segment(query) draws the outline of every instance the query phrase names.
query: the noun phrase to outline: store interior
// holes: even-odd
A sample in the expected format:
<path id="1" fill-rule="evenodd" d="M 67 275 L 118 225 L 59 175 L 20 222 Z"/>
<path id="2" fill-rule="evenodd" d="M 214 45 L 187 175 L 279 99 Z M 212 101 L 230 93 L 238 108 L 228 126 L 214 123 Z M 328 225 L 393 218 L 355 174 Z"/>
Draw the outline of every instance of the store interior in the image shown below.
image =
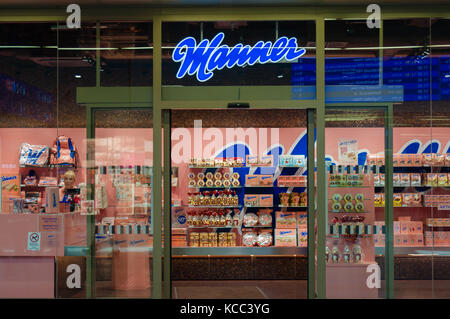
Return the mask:
<path id="1" fill-rule="evenodd" d="M 40 45 L 59 45 L 67 50 L 44 48 L 0 48 L 0 171 L 2 182 L 0 230 L 13 235 L 0 237 L 0 266 L 10 285 L 0 286 L 0 296 L 86 298 L 86 274 L 82 276 L 84 290 L 74 292 L 55 280 L 74 261 L 86 266 L 83 250 L 88 236 L 87 214 L 95 212 L 95 297 L 149 298 L 152 294 L 153 271 L 152 254 L 153 245 L 152 212 L 153 119 L 151 109 L 140 110 L 96 110 L 93 123 L 94 137 L 88 138 L 86 105 L 77 104 L 76 87 L 95 86 L 95 68 L 89 61 L 96 57 L 96 51 L 72 49 L 95 46 L 95 25 L 91 24 L 76 34 L 52 31 L 52 24 L 19 24 L 20 32 L 9 32 L 11 24 L 0 24 L 4 34 L 10 34 L 4 45 L 31 45 L 40 38 Z M 171 111 L 171 198 L 171 260 L 172 298 L 307 298 L 308 263 L 307 240 L 308 209 L 307 204 L 307 117 L 304 109 L 244 109 L 240 110 L 190 109 Z M 395 298 L 449 298 L 450 211 L 448 207 L 450 194 L 450 122 L 448 114 L 448 48 L 437 47 L 429 56 L 440 60 L 439 95 L 424 84 L 434 82 L 427 69 L 414 77 L 421 87 L 404 84 L 404 101 L 393 103 L 394 219 Z M 326 278 L 328 298 L 384 298 L 385 240 L 384 164 L 386 118 L 383 111 L 361 108 L 355 111 L 342 106 L 325 112 L 325 154 L 328 167 L 328 221 Z M 354 74 L 375 72 L 369 64 L 379 57 L 379 49 L 360 50 L 353 47 L 378 47 L 378 34 L 361 27 L 359 22 L 326 21 L 327 59 L 368 59 L 353 71 L 343 70 L 338 84 L 347 85 Z M 151 48 L 138 50 L 105 50 L 101 52 L 101 86 L 152 86 Z M 214 77 L 214 86 L 245 85 L 315 86 L 315 73 L 296 74 L 298 65 L 258 66 L 251 72 L 225 70 Z M 385 22 L 384 46 L 445 45 L 444 31 L 448 20 L 407 19 Z M 102 25 L 102 47 L 149 46 L 152 42 L 152 23 L 111 22 Z M 25 156 L 20 147 L 25 143 L 52 153 L 60 136 L 70 137 L 78 158 L 35 164 L 36 156 Z M 268 23 L 243 22 L 235 24 L 205 23 L 205 36 L 224 29 L 233 43 L 240 40 L 239 33 L 250 34 L 246 41 L 257 38 L 257 29 L 268 28 Z M 199 23 L 168 23 L 170 32 L 163 31 L 164 43 L 169 47 L 188 34 L 200 33 Z M 366 269 L 371 263 L 380 267 L 381 283 L 375 290 L 365 287 Z M 417 48 L 383 49 L 383 59 L 418 57 Z M 177 85 L 168 48 L 163 58 L 163 85 Z M 54 211 L 48 206 L 51 198 L 65 188 L 74 189 L 70 199 Z M 313 22 L 298 22 L 298 26 L 308 30 L 301 45 L 310 46 L 315 37 Z M 28 233 L 37 231 L 42 235 L 39 250 L 27 238 Z M 70 187 L 64 186 L 68 170 L 75 172 L 75 183 Z M 330 62 L 329 85 L 335 84 L 336 64 Z M 17 277 L 17 269 L 35 269 L 27 276 Z M 91 198 L 86 188 L 92 181 L 96 195 Z M 191 78 L 184 78 L 183 86 L 197 86 Z M 293 28 L 291 24 L 279 24 L 280 32 Z M 418 68 L 434 61 L 424 57 Z M 385 69 L 384 78 L 391 85 L 389 74 Z"/>

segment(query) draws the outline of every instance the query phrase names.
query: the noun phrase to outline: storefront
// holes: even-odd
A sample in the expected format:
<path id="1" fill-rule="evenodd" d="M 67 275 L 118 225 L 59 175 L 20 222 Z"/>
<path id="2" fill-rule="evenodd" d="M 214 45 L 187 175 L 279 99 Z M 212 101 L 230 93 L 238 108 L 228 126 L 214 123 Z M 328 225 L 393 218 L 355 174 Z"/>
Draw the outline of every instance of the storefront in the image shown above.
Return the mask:
<path id="1" fill-rule="evenodd" d="M 213 7 L 93 7 L 81 5 L 81 28 L 67 28 L 65 6 L 43 9 L 6 8 L 0 12 L 0 123 L 1 227 L 0 246 L 0 298 L 235 298 L 239 299 L 366 298 L 449 298 L 450 199 L 450 119 L 447 105 L 450 100 L 450 8 L 446 6 L 414 6 L 410 7 L 382 6 L 380 27 L 370 27 L 366 6 L 338 7 Z"/>

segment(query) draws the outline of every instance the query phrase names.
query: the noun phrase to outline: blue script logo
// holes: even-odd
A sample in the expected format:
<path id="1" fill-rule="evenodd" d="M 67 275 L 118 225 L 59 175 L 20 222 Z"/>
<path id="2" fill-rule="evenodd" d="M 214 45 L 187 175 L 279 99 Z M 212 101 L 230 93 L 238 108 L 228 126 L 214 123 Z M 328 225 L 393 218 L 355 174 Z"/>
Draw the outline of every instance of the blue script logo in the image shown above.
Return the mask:
<path id="1" fill-rule="evenodd" d="M 303 48 L 298 49 L 296 38 L 279 37 L 273 44 L 269 41 L 259 41 L 252 47 L 249 45 L 238 44 L 231 48 L 227 45 L 221 45 L 224 38 L 224 33 L 218 33 L 211 41 L 204 39 L 197 45 L 196 40 L 192 37 L 187 37 L 178 43 L 173 52 L 172 57 L 173 61 L 182 63 L 176 75 L 179 79 L 183 78 L 186 74 L 191 75 L 196 74 L 198 81 L 204 82 L 210 79 L 213 75 L 213 71 L 223 69 L 224 67 L 231 68 L 236 65 L 240 67 L 247 65 L 253 66 L 256 63 L 264 64 L 270 62 L 275 63 L 284 59 L 287 61 L 293 61 L 305 54 L 306 50 Z"/>

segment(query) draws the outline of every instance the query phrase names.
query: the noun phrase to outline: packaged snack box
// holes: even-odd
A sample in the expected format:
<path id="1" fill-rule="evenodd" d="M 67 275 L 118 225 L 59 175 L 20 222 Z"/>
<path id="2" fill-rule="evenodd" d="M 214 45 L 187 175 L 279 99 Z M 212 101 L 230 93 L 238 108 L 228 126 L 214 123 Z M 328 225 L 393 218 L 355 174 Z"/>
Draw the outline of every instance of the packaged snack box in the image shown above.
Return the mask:
<path id="1" fill-rule="evenodd" d="M 422 158 L 422 154 L 414 154 L 414 166 L 419 167 L 423 165 Z"/>
<path id="2" fill-rule="evenodd" d="M 410 174 L 404 173 L 400 175 L 400 185 L 403 186 L 410 186 Z"/>
<path id="3" fill-rule="evenodd" d="M 411 186 L 421 186 L 421 174 L 419 173 L 412 173 L 410 177 L 410 180 Z"/>
<path id="4" fill-rule="evenodd" d="M 307 227 L 307 214 L 306 214 L 303 212 L 297 212 L 297 227 Z"/>
<path id="5" fill-rule="evenodd" d="M 410 222 L 408 221 L 401 221 L 399 222 L 400 228 L 400 234 L 409 234 L 410 226 Z"/>
<path id="6" fill-rule="evenodd" d="M 291 229 L 276 229 L 275 232 L 275 246 L 284 247 L 290 247 L 297 246 L 297 231 L 296 227 Z"/>
<path id="7" fill-rule="evenodd" d="M 286 167 L 292 166 L 292 158 L 290 156 L 286 155 L 280 155 L 279 158 L 279 166 Z"/>
<path id="8" fill-rule="evenodd" d="M 277 211 L 276 214 L 276 228 L 294 228 L 297 226 L 296 223 L 296 213 L 294 212 L 283 212 Z"/>
<path id="9" fill-rule="evenodd" d="M 441 173 L 439 174 L 438 175 L 438 186 L 447 186 L 448 184 L 448 179 L 447 175 L 449 174 L 445 173 Z"/>
<path id="10" fill-rule="evenodd" d="M 433 166 L 444 166 L 445 164 L 445 158 L 444 154 L 433 154 Z"/>
<path id="11" fill-rule="evenodd" d="M 427 176 L 427 185 L 430 186 L 438 186 L 438 175 L 434 173 L 428 173 Z"/>
<path id="12" fill-rule="evenodd" d="M 273 155 L 262 155 L 259 159 L 259 165 L 262 166 L 273 166 Z"/>
<path id="13" fill-rule="evenodd" d="M 249 166 L 257 166 L 259 165 L 258 160 L 258 156 L 250 155 L 246 155 L 246 165 Z"/>
<path id="14" fill-rule="evenodd" d="M 393 176 L 393 185 L 394 187 L 399 186 L 401 186 L 400 181 L 400 174 L 398 173 L 394 173 Z"/>
<path id="15" fill-rule="evenodd" d="M 306 162 L 305 157 L 304 155 L 296 155 L 293 160 L 294 161 L 294 165 L 297 167 L 304 167 L 306 163 L 304 162 Z"/>
<path id="16" fill-rule="evenodd" d="M 301 247 L 307 247 L 307 228 L 305 227 L 300 227 L 302 228 L 298 228 L 298 246 Z"/>
<path id="17" fill-rule="evenodd" d="M 245 182 L 247 186 L 256 186 L 260 185 L 260 176 L 258 175 L 246 175 L 246 177 Z"/>
<path id="18" fill-rule="evenodd" d="M 408 162 L 408 158 L 407 154 L 400 154 L 399 157 L 399 166 L 403 166 L 402 167 L 409 165 L 407 164 Z"/>
<path id="19" fill-rule="evenodd" d="M 444 158 L 445 166 L 450 166 L 450 153 L 446 153 L 448 154 L 444 154 Z"/>
<path id="20" fill-rule="evenodd" d="M 268 194 L 266 195 L 259 195 L 259 205 L 262 206 L 267 206 L 272 207 L 273 205 L 273 196 L 272 194 Z"/>
<path id="21" fill-rule="evenodd" d="M 394 234 L 400 234 L 400 228 L 401 230 L 400 223 L 399 221 L 395 221 L 393 222 Z"/>
<path id="22" fill-rule="evenodd" d="M 273 184 L 273 175 L 260 175 L 259 178 L 259 184 L 265 186 L 272 186 Z"/>
<path id="23" fill-rule="evenodd" d="M 396 207 L 401 207 L 403 203 L 402 202 L 402 194 L 393 194 L 393 206 Z"/>
<path id="24" fill-rule="evenodd" d="M 432 154 L 428 153 L 429 154 L 422 154 L 422 158 L 423 166 L 433 166 L 433 158 Z"/>
<path id="25" fill-rule="evenodd" d="M 400 161 L 400 157 L 399 154 L 394 154 L 393 157 L 393 166 L 399 166 Z"/>
<path id="26" fill-rule="evenodd" d="M 258 206 L 260 205 L 259 200 L 259 195 L 252 195 L 246 194 L 244 198 L 244 202 L 246 206 Z"/>

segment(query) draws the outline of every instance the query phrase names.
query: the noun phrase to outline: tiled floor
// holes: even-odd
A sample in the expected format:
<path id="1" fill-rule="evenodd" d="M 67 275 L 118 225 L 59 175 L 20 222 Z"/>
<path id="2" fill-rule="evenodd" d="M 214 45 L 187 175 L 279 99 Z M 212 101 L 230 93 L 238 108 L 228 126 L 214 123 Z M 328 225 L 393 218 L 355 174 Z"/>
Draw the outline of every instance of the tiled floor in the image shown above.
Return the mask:
<path id="1" fill-rule="evenodd" d="M 284 299 L 303 299 L 307 297 L 307 281 L 303 280 L 259 280 L 257 281 L 247 280 L 225 281 L 174 281 L 172 285 L 172 298 L 177 299 Z M 394 284 L 394 294 L 395 298 L 402 299 L 432 298 L 433 299 L 450 299 L 450 280 L 396 280 Z M 151 289 L 137 290 L 114 290 L 110 281 L 97 281 L 96 298 L 151 298 Z M 380 298 L 384 298 L 384 282 L 381 281 Z M 84 298 L 81 295 L 77 298 Z"/>

